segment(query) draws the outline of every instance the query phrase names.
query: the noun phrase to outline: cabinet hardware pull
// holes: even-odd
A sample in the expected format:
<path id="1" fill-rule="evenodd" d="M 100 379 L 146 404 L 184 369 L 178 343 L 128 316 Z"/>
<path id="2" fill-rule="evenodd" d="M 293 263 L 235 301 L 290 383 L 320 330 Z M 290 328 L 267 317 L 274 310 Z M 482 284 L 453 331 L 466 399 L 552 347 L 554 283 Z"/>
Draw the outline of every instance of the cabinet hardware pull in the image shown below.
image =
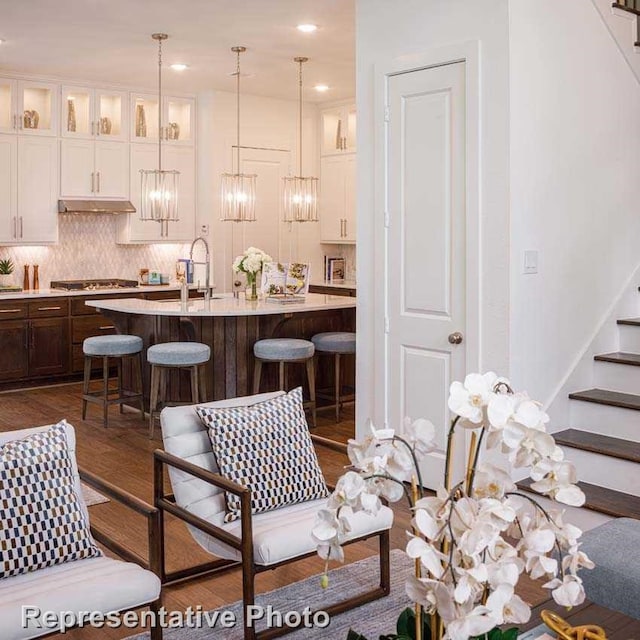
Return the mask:
<path id="1" fill-rule="evenodd" d="M 21 215 L 19 219 L 20 234 L 20 238 L 23 238 L 23 218 Z"/>
<path id="2" fill-rule="evenodd" d="M 100 128 L 99 123 L 97 120 L 95 123 L 95 134 L 96 136 L 100 136 Z"/>
<path id="3" fill-rule="evenodd" d="M 32 349 L 35 349 L 35 333 L 33 325 L 30 325 L 30 329 L 31 337 L 30 345 Z"/>
<path id="4" fill-rule="evenodd" d="M 100 171 L 98 171 L 97 173 L 96 171 L 97 183 L 97 193 L 100 193 L 101 189 L 101 178 Z"/>
<path id="5" fill-rule="evenodd" d="M 28 337 L 29 339 L 28 328 L 29 324 L 25 324 L 23 334 L 24 332 L 24 349 L 28 351 L 29 346 L 29 342 Z"/>
<path id="6" fill-rule="evenodd" d="M 92 136 L 95 135 L 95 123 L 93 120 L 91 123 L 91 134 Z"/>
<path id="7" fill-rule="evenodd" d="M 16 238 L 17 238 L 17 218 L 15 215 L 13 218 L 13 237 Z"/>
<path id="8" fill-rule="evenodd" d="M 61 310 L 61 307 L 59 306 L 48 306 L 44 307 L 40 307 L 39 306 L 38 311 L 48 311 Z"/>
<path id="9" fill-rule="evenodd" d="M 115 326 L 113 325 L 106 325 L 102 326 L 99 326 L 98 329 L 101 330 L 110 330 L 115 329 Z"/>
<path id="10" fill-rule="evenodd" d="M 17 129 L 22 130 L 23 128 L 23 119 L 21 115 L 17 113 L 16 117 L 18 125 Z"/>
<path id="11" fill-rule="evenodd" d="M 347 219 L 344 219 L 344 237 L 346 238 L 348 236 L 347 227 Z"/>
<path id="12" fill-rule="evenodd" d="M 95 191 L 95 187 L 94 189 L 95 182 L 94 178 L 95 174 L 94 172 L 91 172 L 91 192 L 94 193 Z"/>
<path id="13" fill-rule="evenodd" d="M 18 118 L 17 114 L 14 114 L 13 119 L 13 126 L 14 130 L 17 130 L 18 128 L 18 126 L 17 122 Z"/>
<path id="14" fill-rule="evenodd" d="M 18 308 L 16 309 L 0 309 L 0 313 L 18 313 L 23 311 L 23 309 Z"/>

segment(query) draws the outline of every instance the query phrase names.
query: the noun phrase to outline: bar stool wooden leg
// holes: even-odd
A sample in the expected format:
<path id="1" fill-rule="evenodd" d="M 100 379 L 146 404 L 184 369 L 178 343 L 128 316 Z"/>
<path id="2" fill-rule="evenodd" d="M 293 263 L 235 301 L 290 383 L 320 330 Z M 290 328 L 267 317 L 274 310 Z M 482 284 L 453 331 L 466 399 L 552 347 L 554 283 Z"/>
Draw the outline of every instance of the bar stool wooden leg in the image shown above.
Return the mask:
<path id="1" fill-rule="evenodd" d="M 253 394 L 259 394 L 261 376 L 262 364 L 262 360 L 255 358 L 254 371 L 253 390 Z"/>
<path id="2" fill-rule="evenodd" d="M 206 373 L 206 369 L 204 365 L 199 365 L 199 374 L 198 378 L 199 382 L 199 402 L 207 402 Z"/>
<path id="3" fill-rule="evenodd" d="M 310 398 L 311 402 L 312 416 L 312 422 L 313 428 L 317 426 L 316 404 L 315 381 L 315 365 L 314 358 L 309 358 L 306 362 L 307 375 L 308 379 Z"/>
<path id="4" fill-rule="evenodd" d="M 144 422 L 145 418 L 144 403 L 144 389 L 142 373 L 143 364 L 142 357 L 142 352 L 138 352 L 138 354 L 134 356 L 135 363 L 135 372 L 137 389 L 140 394 L 140 400 L 139 398 L 140 406 L 141 418 Z"/>
<path id="5" fill-rule="evenodd" d="M 199 376 L 198 371 L 198 365 L 190 366 L 191 395 L 192 397 L 192 403 L 196 405 L 199 401 L 199 387 L 198 380 Z"/>
<path id="6" fill-rule="evenodd" d="M 83 391 L 83 396 L 87 395 L 89 392 L 92 360 L 91 356 L 85 355 L 84 360 L 84 368 Z M 84 421 L 86 418 L 87 403 L 88 404 L 87 400 L 83 397 L 82 402 L 82 420 Z"/>
<path id="7" fill-rule="evenodd" d="M 118 398 L 122 398 L 123 385 L 122 384 L 122 357 L 117 359 L 117 390 Z M 124 413 L 124 407 L 123 403 L 119 403 L 119 411 L 121 414 Z"/>
<path id="8" fill-rule="evenodd" d="M 159 374 L 159 367 L 152 364 L 151 369 L 150 395 L 149 416 L 149 438 L 152 439 L 154 434 L 154 415 L 157 407 L 158 399 L 158 392 L 160 383 Z"/>
<path id="9" fill-rule="evenodd" d="M 109 392 L 109 371 L 108 356 L 103 356 L 103 402 L 103 425 L 106 429 L 108 426 L 108 410 L 109 406 L 107 401 Z"/>
<path id="10" fill-rule="evenodd" d="M 279 389 L 283 391 L 285 391 L 285 362 L 280 360 L 279 365 Z"/>
<path id="11" fill-rule="evenodd" d="M 340 353 L 336 353 L 335 356 L 335 405 L 336 423 L 340 422 L 340 399 L 341 395 L 340 366 Z"/>

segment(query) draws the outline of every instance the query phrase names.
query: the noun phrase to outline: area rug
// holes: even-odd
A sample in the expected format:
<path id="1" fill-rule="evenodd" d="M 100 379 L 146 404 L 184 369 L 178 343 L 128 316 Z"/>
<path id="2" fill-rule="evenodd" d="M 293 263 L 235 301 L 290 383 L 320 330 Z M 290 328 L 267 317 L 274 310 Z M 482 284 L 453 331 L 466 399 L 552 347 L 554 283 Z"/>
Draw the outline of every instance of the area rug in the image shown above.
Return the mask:
<path id="1" fill-rule="evenodd" d="M 83 496 L 86 506 L 91 506 L 111 501 L 107 497 L 90 487 L 85 483 L 81 482 L 81 488 Z"/>
<path id="2" fill-rule="evenodd" d="M 399 613 L 411 603 L 405 592 L 405 581 L 413 569 L 413 562 L 399 549 L 391 551 L 391 595 L 331 618 L 330 624 L 325 628 L 300 629 L 283 637 L 293 640 L 345 640 L 349 629 L 353 628 L 372 640 L 376 640 L 383 633 L 395 633 L 395 623 Z M 305 607 L 309 606 L 315 611 L 343 599 L 379 586 L 379 559 L 375 556 L 331 570 L 329 576 L 329 589 L 321 589 L 319 575 L 301 581 L 258 596 L 257 603 L 265 608 L 270 605 L 273 610 L 284 614 L 293 610 L 302 613 Z M 238 601 L 215 611 L 221 612 L 232 612 L 238 622 L 234 628 L 181 628 L 164 630 L 164 640 L 209 640 L 213 637 L 225 640 L 243 640 L 242 618 L 242 602 Z M 149 639 L 149 632 L 129 637 L 136 640 Z M 258 622 L 255 627 L 259 631 L 265 627 Z"/>

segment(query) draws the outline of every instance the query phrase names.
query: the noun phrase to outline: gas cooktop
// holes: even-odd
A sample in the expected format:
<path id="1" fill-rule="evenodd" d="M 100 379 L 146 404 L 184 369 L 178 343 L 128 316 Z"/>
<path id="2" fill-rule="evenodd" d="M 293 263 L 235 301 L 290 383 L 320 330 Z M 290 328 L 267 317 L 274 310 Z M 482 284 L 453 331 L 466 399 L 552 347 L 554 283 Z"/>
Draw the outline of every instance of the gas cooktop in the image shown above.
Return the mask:
<path id="1" fill-rule="evenodd" d="M 50 286 L 51 289 L 73 290 L 85 290 L 89 291 L 105 289 L 131 288 L 139 286 L 136 280 L 112 278 L 109 279 L 66 280 L 51 281 Z"/>

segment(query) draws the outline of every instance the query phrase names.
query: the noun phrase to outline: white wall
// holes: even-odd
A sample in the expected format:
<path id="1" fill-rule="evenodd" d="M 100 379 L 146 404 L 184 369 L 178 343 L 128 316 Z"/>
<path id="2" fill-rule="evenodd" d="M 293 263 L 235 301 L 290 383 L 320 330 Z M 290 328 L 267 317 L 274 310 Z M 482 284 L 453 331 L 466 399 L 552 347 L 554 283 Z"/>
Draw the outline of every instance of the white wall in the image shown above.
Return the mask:
<path id="1" fill-rule="evenodd" d="M 234 256 L 231 249 L 232 233 L 240 233 L 239 224 L 220 221 L 220 174 L 232 171 L 232 146 L 236 141 L 236 93 L 210 91 L 198 95 L 198 212 L 197 233 L 201 224 L 208 224 L 211 230 L 207 238 L 212 244 L 215 283 L 219 291 L 230 291 L 232 274 L 231 266 Z M 292 172 L 297 174 L 297 156 L 298 104 L 296 100 L 281 100 L 242 94 L 241 100 L 241 146 L 265 147 L 291 150 Z M 317 118 L 317 106 L 305 102 L 303 128 L 303 172 L 307 175 L 318 175 Z M 319 242 L 319 223 L 302 223 L 293 231 L 299 235 L 299 259 L 311 262 L 313 272 L 321 273 L 322 267 L 322 252 Z"/>
<path id="2" fill-rule="evenodd" d="M 592 3 L 584 0 L 510 0 L 511 95 L 511 225 L 512 260 L 511 277 L 511 377 L 517 388 L 526 388 L 532 396 L 549 404 L 556 394 L 633 271 L 637 268 L 640 231 L 640 181 L 637 176 L 640 165 L 640 86 Z M 522 275 L 523 251 L 539 250 L 539 274 Z"/>
<path id="3" fill-rule="evenodd" d="M 508 0 L 358 0 L 356 27 L 358 133 L 358 229 L 357 262 L 358 298 L 358 385 L 357 428 L 361 432 L 367 417 L 378 418 L 382 408 L 375 402 L 383 390 L 375 388 L 376 369 L 382 366 L 381 358 L 375 359 L 374 321 L 384 312 L 379 268 L 383 260 L 380 241 L 382 222 L 379 216 L 380 204 L 375 201 L 374 164 L 382 161 L 374 155 L 375 122 L 382 112 L 383 105 L 374 102 L 375 65 L 389 66 L 394 59 L 424 53 L 435 47 L 472 40 L 480 41 L 481 105 L 480 139 L 481 185 L 480 214 L 481 236 L 479 240 L 481 256 L 480 353 L 476 354 L 482 370 L 494 369 L 504 374 L 508 372 L 509 355 L 508 320 L 509 297 L 509 175 Z"/>

